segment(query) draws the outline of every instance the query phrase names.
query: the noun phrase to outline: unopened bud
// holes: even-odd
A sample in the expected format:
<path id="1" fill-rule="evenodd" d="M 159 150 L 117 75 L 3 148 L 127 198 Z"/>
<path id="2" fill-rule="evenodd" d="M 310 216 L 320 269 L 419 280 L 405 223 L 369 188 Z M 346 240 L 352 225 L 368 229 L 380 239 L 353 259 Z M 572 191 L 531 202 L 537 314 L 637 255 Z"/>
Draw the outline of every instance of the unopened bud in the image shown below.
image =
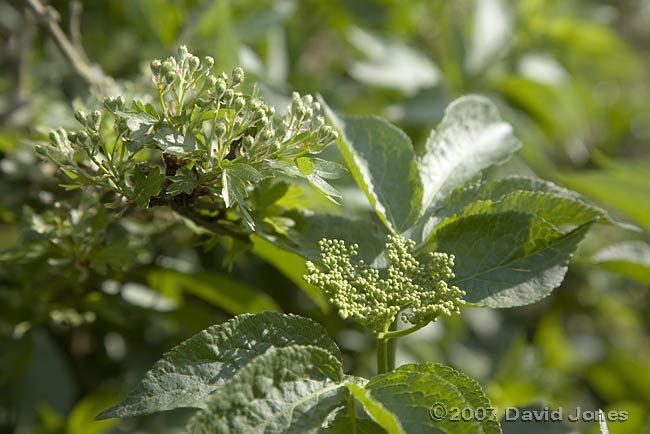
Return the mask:
<path id="1" fill-rule="evenodd" d="M 214 65 L 214 58 L 210 56 L 206 56 L 203 61 L 203 66 L 205 70 L 210 70 Z"/>
<path id="2" fill-rule="evenodd" d="M 236 98 L 233 104 L 234 109 L 238 111 L 243 109 L 245 106 L 246 102 L 244 98 L 240 96 Z"/>
<path id="3" fill-rule="evenodd" d="M 152 61 L 150 65 L 151 70 L 154 75 L 157 75 L 160 69 L 162 64 L 160 60 L 156 59 L 157 60 Z"/>
<path id="4" fill-rule="evenodd" d="M 188 55 L 188 50 L 186 45 L 181 45 L 178 50 L 178 57 L 181 59 Z"/>
<path id="5" fill-rule="evenodd" d="M 99 110 L 95 110 L 91 115 L 92 120 L 97 124 L 100 122 L 101 118 L 101 113 Z"/>
<path id="6" fill-rule="evenodd" d="M 244 81 L 244 72 L 242 68 L 241 67 L 237 67 L 232 71 L 231 76 L 231 80 L 234 85 L 238 85 Z"/>
<path id="7" fill-rule="evenodd" d="M 86 121 L 86 114 L 82 111 L 76 111 L 74 114 L 74 118 L 80 123 L 84 125 L 85 125 Z"/>

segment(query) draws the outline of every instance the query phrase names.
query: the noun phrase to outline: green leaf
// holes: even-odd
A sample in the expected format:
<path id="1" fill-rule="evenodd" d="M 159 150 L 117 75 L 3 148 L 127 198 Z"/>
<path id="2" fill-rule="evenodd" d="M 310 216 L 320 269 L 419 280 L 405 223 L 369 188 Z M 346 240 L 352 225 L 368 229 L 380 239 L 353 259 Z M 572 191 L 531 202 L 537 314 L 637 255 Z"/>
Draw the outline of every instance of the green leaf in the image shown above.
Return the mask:
<path id="1" fill-rule="evenodd" d="M 204 272 L 188 274 L 166 269 L 158 269 L 148 273 L 147 277 L 150 286 L 162 292 L 166 289 L 182 289 L 185 293 L 192 294 L 206 301 L 232 315 L 247 313 L 256 313 L 266 311 L 281 311 L 280 307 L 267 294 L 254 290 L 240 281 L 232 278 L 228 275 L 214 272 Z"/>
<path id="2" fill-rule="evenodd" d="M 167 127 L 165 127 L 157 130 L 153 138 L 163 152 L 177 156 L 182 156 L 197 149 L 197 140 L 189 133 L 185 136 Z"/>
<path id="3" fill-rule="evenodd" d="M 303 157 L 296 158 L 296 164 L 303 174 L 307 175 L 314 174 L 324 179 L 337 179 L 343 176 L 347 171 L 345 167 L 335 162 L 325 160 L 317 158 Z"/>
<path id="4" fill-rule="evenodd" d="M 308 319 L 292 315 L 287 315 L 271 312 L 265 312 L 254 315 L 240 315 L 225 323 L 208 328 L 170 350 L 146 373 L 144 378 L 127 397 L 125 400 L 98 415 L 97 419 L 142 415 L 182 407 L 205 408 L 208 397 L 229 380 L 237 370 L 246 365 L 257 356 L 266 352 L 273 346 L 276 351 L 281 347 L 300 345 L 309 345 L 321 348 L 333 358 L 340 358 L 340 351 L 322 326 Z"/>
<path id="5" fill-rule="evenodd" d="M 626 241 L 605 247 L 594 254 L 591 259 L 591 262 L 603 268 L 617 273 L 647 285 L 650 285 L 650 244 L 640 241 Z"/>
<path id="6" fill-rule="evenodd" d="M 248 364 L 237 372 L 227 383 L 215 391 L 210 397 L 205 408 L 197 413 L 189 422 L 186 429 L 187 434 L 239 433 L 292 434 L 304 434 L 317 433 L 330 414 L 346 400 L 349 395 L 347 389 L 340 383 L 343 375 L 341 361 L 324 349 L 313 346 L 296 346 L 288 348 L 271 348 L 265 353 L 256 357 Z"/>
<path id="7" fill-rule="evenodd" d="M 158 118 L 153 116 L 150 114 L 142 112 L 119 112 L 126 120 L 127 127 L 134 132 L 139 131 L 143 126 L 146 127 L 152 126 L 158 122 Z"/>
<path id="8" fill-rule="evenodd" d="M 263 259 L 281 272 L 311 298 L 318 307 L 324 312 L 329 312 L 329 304 L 324 294 L 321 289 L 304 281 L 303 276 L 307 274 L 304 258 L 294 253 L 282 249 L 274 245 L 260 236 L 254 235 L 250 237 L 253 244 L 253 253 Z"/>
<path id="9" fill-rule="evenodd" d="M 570 187 L 592 198 L 605 206 L 619 210 L 632 218 L 646 230 L 650 232 L 650 183 L 648 179 L 647 168 L 643 169 L 630 162 L 619 162 L 614 165 L 603 170 L 588 171 L 567 175 L 560 175 L 561 181 Z"/>
<path id="10" fill-rule="evenodd" d="M 392 232 L 399 233 L 409 228 L 419 215 L 422 199 L 422 187 L 415 162 L 415 155 L 410 138 L 401 130 L 388 122 L 378 117 L 370 116 L 359 117 L 337 116 L 324 104 L 328 118 L 339 131 L 338 145 L 356 182 L 365 194 L 382 221 Z"/>
<path id="11" fill-rule="evenodd" d="M 275 234 L 257 233 L 262 237 L 282 249 L 298 254 L 304 258 L 316 261 L 320 261 L 320 250 L 318 243 L 322 238 L 335 239 L 340 239 L 349 244 L 359 243 L 359 258 L 371 264 L 378 258 L 385 248 L 386 237 L 384 229 L 379 223 L 372 219 L 362 220 L 353 220 L 338 216 L 322 214 L 313 214 L 297 211 L 285 212 L 285 217 L 291 218 L 296 224 L 288 230 L 288 237 L 280 237 Z"/>
<path id="12" fill-rule="evenodd" d="M 369 419 L 363 419 L 356 417 L 344 416 L 346 417 L 338 417 L 325 431 L 326 434 L 386 434 L 386 431 L 379 425 L 375 422 Z"/>
<path id="13" fill-rule="evenodd" d="M 247 186 L 253 184 L 258 183 L 265 177 L 251 165 L 244 163 L 233 163 L 231 164 L 224 164 L 222 175 L 222 196 L 227 207 L 230 207 L 237 203 L 241 212 L 245 222 L 250 230 L 255 230 L 255 224 L 251 216 L 248 212 L 251 208 L 246 199 L 248 195 Z"/>
<path id="14" fill-rule="evenodd" d="M 577 200 L 552 194 L 528 191 L 516 191 L 501 197 L 498 201 L 484 200 L 475 202 L 467 206 L 459 213 L 442 221 L 435 229 L 436 232 L 448 224 L 459 219 L 470 215 L 499 213 L 511 211 L 521 212 L 536 215 L 552 225 L 554 229 L 563 232 L 565 228 L 574 228 L 589 222 L 594 222 L 606 218 L 606 213 L 602 210 Z"/>
<path id="15" fill-rule="evenodd" d="M 425 152 L 419 156 L 417 161 L 424 189 L 422 210 L 426 212 L 429 208 L 434 208 L 455 188 L 471 179 L 482 170 L 494 164 L 503 162 L 520 147 L 519 141 L 514 137 L 512 126 L 502 120 L 496 107 L 487 98 L 473 95 L 460 98 L 451 103 L 436 131 L 432 131 L 425 145 Z"/>
<path id="16" fill-rule="evenodd" d="M 183 167 L 176 171 L 175 175 L 169 178 L 171 184 L 166 188 L 167 193 L 173 195 L 177 195 L 181 193 L 191 194 L 194 190 L 198 184 L 198 180 L 192 170 L 186 167 Z"/>
<path id="17" fill-rule="evenodd" d="M 544 220 L 530 214 L 514 212 L 474 215 L 462 218 L 442 228 L 435 236 L 435 250 L 455 255 L 457 259 L 454 271 L 456 277 L 451 283 L 466 291 L 465 301 L 482 306 L 499 308 L 525 305 L 535 302 L 549 295 L 562 281 L 566 273 L 569 259 L 590 226 L 589 222 L 565 234 L 560 233 Z"/>
<path id="18" fill-rule="evenodd" d="M 156 166 L 150 168 L 149 174 L 145 174 L 140 166 L 136 166 L 134 170 L 133 182 L 134 186 L 133 197 L 133 201 L 141 208 L 148 208 L 150 197 L 157 195 L 160 193 L 165 177 L 160 168 Z"/>
<path id="19" fill-rule="evenodd" d="M 501 434 L 501 430 L 495 416 L 488 412 L 485 417 L 467 421 L 456 421 L 450 420 L 453 408 L 467 408 L 475 410 L 477 414 L 482 414 L 475 409 L 490 409 L 490 402 L 476 381 L 447 366 L 437 364 L 426 363 L 405 365 L 391 372 L 374 377 L 366 385 L 369 397 L 398 418 L 405 433 Z M 431 414 L 442 415 L 441 420 L 434 420 Z"/>
<path id="20" fill-rule="evenodd" d="M 116 392 L 109 392 L 99 391 L 86 396 L 76 404 L 67 419 L 67 434 L 101 434 L 108 431 L 114 426 L 117 421 L 93 421 L 96 414 L 116 399 Z"/>
<path id="21" fill-rule="evenodd" d="M 370 389 L 365 388 L 358 384 L 350 382 L 351 383 L 346 383 L 346 386 L 357 400 L 362 404 L 367 414 L 380 426 L 389 434 L 405 434 L 405 431 L 396 415 L 389 411 L 379 402 L 372 397 Z"/>
<path id="22" fill-rule="evenodd" d="M 337 204 L 341 203 L 337 200 L 342 198 L 341 194 L 328 183 L 324 179 L 335 179 L 341 176 L 345 173 L 345 169 L 340 165 L 336 163 L 318 159 L 305 157 L 300 157 L 296 159 L 296 165 L 311 185 L 322 193 L 330 200 Z"/>

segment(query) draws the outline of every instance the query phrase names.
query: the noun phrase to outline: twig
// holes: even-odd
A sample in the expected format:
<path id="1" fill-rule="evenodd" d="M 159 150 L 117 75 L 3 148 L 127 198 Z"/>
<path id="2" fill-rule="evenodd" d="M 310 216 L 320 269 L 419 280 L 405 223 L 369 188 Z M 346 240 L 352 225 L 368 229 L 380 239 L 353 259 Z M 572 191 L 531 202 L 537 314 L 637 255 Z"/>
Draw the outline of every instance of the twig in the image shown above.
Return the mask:
<path id="1" fill-rule="evenodd" d="M 44 6 L 39 0 L 25 0 L 26 5 L 31 9 L 36 16 L 39 22 L 47 29 L 54 41 L 77 73 L 80 76 L 91 85 L 98 86 L 102 83 L 104 76 L 103 72 L 97 67 L 93 67 L 84 59 L 84 55 L 79 52 L 65 34 L 58 23 L 59 17 L 58 13 L 53 8 Z"/>
<path id="2" fill-rule="evenodd" d="M 78 0 L 71 0 L 69 4 L 69 11 L 70 15 L 69 22 L 69 32 L 71 41 L 77 52 L 82 56 L 86 63 L 90 63 L 87 55 L 83 47 L 81 32 L 81 17 L 83 10 L 83 4 Z"/>
<path id="3" fill-rule="evenodd" d="M 176 196 L 172 196 L 165 194 L 152 197 L 148 206 L 167 206 L 180 215 L 188 219 L 194 223 L 214 233 L 227 236 L 244 241 L 249 241 L 249 237 L 244 234 L 233 231 L 223 226 L 217 222 L 202 215 L 191 207 L 185 199 L 189 199 L 183 194 Z"/>

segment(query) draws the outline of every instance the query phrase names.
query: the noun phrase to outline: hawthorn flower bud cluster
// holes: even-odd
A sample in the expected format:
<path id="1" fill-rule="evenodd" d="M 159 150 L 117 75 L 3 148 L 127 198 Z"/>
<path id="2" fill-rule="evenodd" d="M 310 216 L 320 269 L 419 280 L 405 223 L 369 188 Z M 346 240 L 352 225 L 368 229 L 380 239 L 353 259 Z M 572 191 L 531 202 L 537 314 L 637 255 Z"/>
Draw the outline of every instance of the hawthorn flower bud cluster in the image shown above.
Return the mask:
<path id="1" fill-rule="evenodd" d="M 249 94 L 238 89 L 245 83 L 245 72 L 238 66 L 228 75 L 224 73 L 215 76 L 211 72 L 215 60 L 208 56 L 202 60 L 187 51 L 187 47 L 181 46 L 177 56 L 162 61 L 157 59 L 151 63 L 153 79 L 170 120 L 185 113 L 195 114 L 194 118 L 202 121 L 194 127 L 197 134 L 205 130 L 206 123 L 211 124 L 212 133 L 206 144 L 211 148 L 210 158 L 215 162 L 242 156 L 250 162 L 262 161 L 272 159 L 288 159 L 306 152 L 317 153 L 336 139 L 336 132 L 326 125 L 323 116 L 319 114 L 321 107 L 310 95 L 302 97 L 298 93 L 293 93 L 287 113 L 283 116 L 276 115 L 275 109 L 260 99 L 256 87 Z"/>
<path id="2" fill-rule="evenodd" d="M 384 271 L 370 267 L 362 260 L 353 260 L 358 254 L 358 245 L 354 244 L 348 248 L 343 241 L 324 239 L 320 241 L 322 269 L 312 262 L 307 262 L 307 273 L 304 277 L 305 281 L 323 289 L 342 317 L 354 319 L 377 334 L 385 332 L 401 311 L 403 321 L 415 325 L 422 325 L 434 320 L 441 314 L 450 315 L 459 312 L 465 293 L 457 287 L 448 285 L 447 281 L 455 277 L 452 271 L 454 256 L 439 252 L 429 252 L 423 264 L 410 253 L 416 244 L 399 236 L 390 236 L 386 246 L 387 255 L 391 264 Z"/>

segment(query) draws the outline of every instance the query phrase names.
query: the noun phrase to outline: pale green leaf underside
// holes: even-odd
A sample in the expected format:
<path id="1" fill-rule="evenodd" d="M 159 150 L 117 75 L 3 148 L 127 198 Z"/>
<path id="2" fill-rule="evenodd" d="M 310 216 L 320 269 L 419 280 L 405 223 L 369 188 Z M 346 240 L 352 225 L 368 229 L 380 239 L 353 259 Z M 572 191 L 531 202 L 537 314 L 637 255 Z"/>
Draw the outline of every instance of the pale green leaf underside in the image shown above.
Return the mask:
<path id="1" fill-rule="evenodd" d="M 205 406 L 208 396 L 232 377 L 237 370 L 273 347 L 286 347 L 296 345 L 310 345 L 322 348 L 330 354 L 340 358 L 340 351 L 322 326 L 306 318 L 272 312 L 266 312 L 254 315 L 241 315 L 223 324 L 212 326 L 173 348 L 146 373 L 144 378 L 128 396 L 124 401 L 100 414 L 97 419 L 134 416 L 183 407 L 192 407 L 201 408 Z"/>
<path id="2" fill-rule="evenodd" d="M 429 209 L 434 208 L 454 189 L 471 179 L 482 170 L 494 164 L 503 162 L 520 147 L 519 141 L 514 137 L 512 126 L 502 120 L 495 105 L 484 97 L 473 95 L 460 98 L 450 104 L 443 119 L 436 130 L 432 132 L 426 143 L 424 153 L 418 157 L 418 165 L 424 190 L 422 211 L 425 212 Z"/>
<path id="3" fill-rule="evenodd" d="M 337 143 L 356 182 L 364 192 L 378 215 L 391 232 L 398 233 L 408 229 L 418 217 L 422 200 L 422 187 L 415 161 L 415 155 L 410 138 L 401 130 L 383 119 L 374 116 L 354 117 L 336 115 L 325 106 L 328 117 L 340 133 Z"/>
<path id="4" fill-rule="evenodd" d="M 388 411 L 398 418 L 405 433 L 501 434 L 496 417 L 484 420 L 454 421 L 444 418 L 440 421 L 434 421 L 430 416 L 430 408 L 436 403 L 441 403 L 449 410 L 454 407 L 463 408 L 490 408 L 489 401 L 476 381 L 449 367 L 437 364 L 426 363 L 403 366 L 391 372 L 372 378 L 366 386 L 371 399 L 379 403 Z"/>
<path id="5" fill-rule="evenodd" d="M 346 388 L 341 384 L 342 368 L 340 361 L 328 351 L 316 346 L 293 346 L 282 348 L 273 348 L 255 358 L 242 368 L 224 385 L 215 391 L 207 400 L 207 405 L 192 418 L 186 428 L 186 434 L 212 434 L 217 433 L 240 434 L 246 433 L 267 434 L 304 434 L 317 433 L 329 415 L 347 399 L 349 394 Z"/>
<path id="6" fill-rule="evenodd" d="M 355 398 L 362 404 L 364 409 L 369 416 L 389 434 L 406 434 L 406 432 L 400 423 L 396 415 L 389 411 L 379 402 L 372 397 L 369 389 L 354 383 L 350 383 L 346 385 Z"/>
<path id="7" fill-rule="evenodd" d="M 565 234 L 559 232 L 547 222 L 530 214 L 515 212 L 472 215 L 460 219 L 444 227 L 436 233 L 436 250 L 452 254 L 457 258 L 454 270 L 456 277 L 451 283 L 466 291 L 465 301 L 476 305 L 499 308 L 526 305 L 537 301 L 549 295 L 562 281 L 567 270 L 568 261 L 591 224 L 588 222 Z"/>

